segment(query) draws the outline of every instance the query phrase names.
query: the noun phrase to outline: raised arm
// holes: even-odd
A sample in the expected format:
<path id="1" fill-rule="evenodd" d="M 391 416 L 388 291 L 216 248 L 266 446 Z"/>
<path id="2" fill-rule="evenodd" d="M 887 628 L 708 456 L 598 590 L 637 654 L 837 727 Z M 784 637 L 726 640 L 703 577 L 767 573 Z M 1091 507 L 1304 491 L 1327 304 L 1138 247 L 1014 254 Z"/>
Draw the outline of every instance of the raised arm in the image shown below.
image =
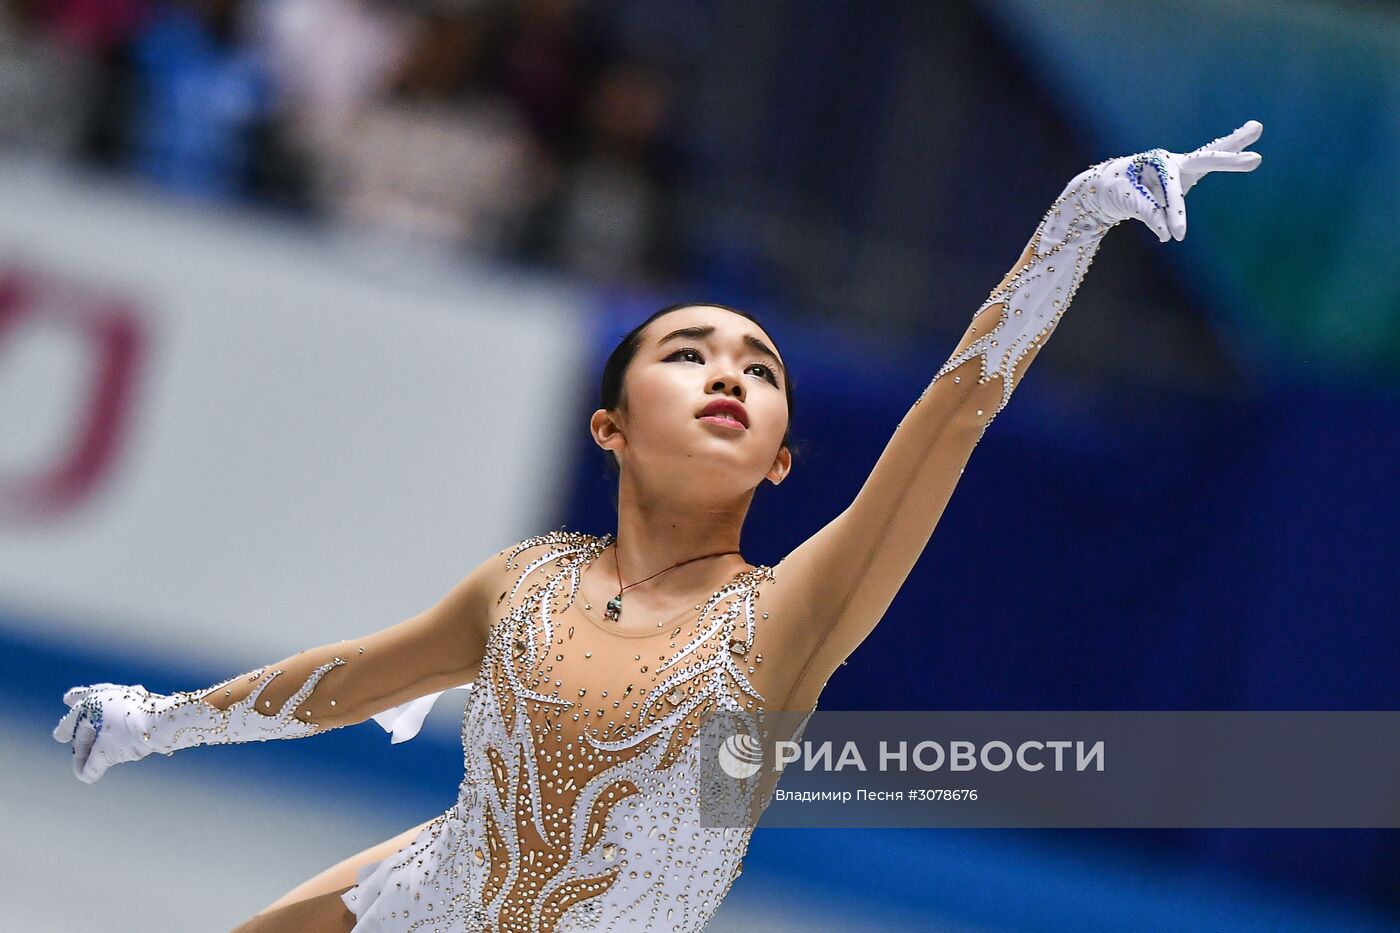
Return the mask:
<path id="1" fill-rule="evenodd" d="M 1010 397 L 1070 303 L 1106 232 L 1124 219 L 1135 218 L 1150 226 L 1162 241 L 1184 238 L 1186 225 L 1184 193 L 1210 171 L 1251 171 L 1261 162 L 1258 153 L 1240 151 L 1259 137 L 1263 125 L 1251 120 L 1235 131 L 1185 155 L 1158 150 L 1101 162 L 1075 177 L 1047 211 L 1017 262 L 978 310 L 957 348 L 902 419 L 855 500 L 840 515 L 785 558 L 776 569 L 776 584 L 785 590 L 782 604 L 798 606 L 809 654 L 794 689 L 793 708 L 804 707 L 830 674 L 874 629 L 926 546 L 976 444 Z"/>
<path id="2" fill-rule="evenodd" d="M 473 680 L 484 655 L 494 598 L 504 563 L 504 551 L 477 567 L 428 610 L 365 637 L 316 647 L 201 690 L 155 695 L 140 685 L 97 684 L 69 689 L 63 699 L 71 708 L 52 733 L 57 741 L 73 743 L 75 774 L 86 783 L 94 783 L 111 765 L 194 746 L 307 737 L 358 723 L 408 701 Z"/>

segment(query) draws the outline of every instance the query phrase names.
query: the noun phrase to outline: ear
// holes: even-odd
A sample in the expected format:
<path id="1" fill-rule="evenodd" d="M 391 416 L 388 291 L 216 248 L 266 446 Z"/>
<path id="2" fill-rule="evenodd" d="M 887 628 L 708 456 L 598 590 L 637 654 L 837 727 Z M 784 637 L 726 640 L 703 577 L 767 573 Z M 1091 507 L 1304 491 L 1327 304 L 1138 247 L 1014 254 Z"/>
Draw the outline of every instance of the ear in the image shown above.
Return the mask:
<path id="1" fill-rule="evenodd" d="M 597 409 L 590 418 L 590 432 L 600 448 L 617 452 L 623 449 L 626 445 L 626 440 L 619 423 L 617 413 L 604 409 Z"/>
<path id="2" fill-rule="evenodd" d="M 779 451 L 770 469 L 766 474 L 766 478 L 776 486 L 782 482 L 791 470 L 792 456 L 788 448 L 784 445 Z"/>

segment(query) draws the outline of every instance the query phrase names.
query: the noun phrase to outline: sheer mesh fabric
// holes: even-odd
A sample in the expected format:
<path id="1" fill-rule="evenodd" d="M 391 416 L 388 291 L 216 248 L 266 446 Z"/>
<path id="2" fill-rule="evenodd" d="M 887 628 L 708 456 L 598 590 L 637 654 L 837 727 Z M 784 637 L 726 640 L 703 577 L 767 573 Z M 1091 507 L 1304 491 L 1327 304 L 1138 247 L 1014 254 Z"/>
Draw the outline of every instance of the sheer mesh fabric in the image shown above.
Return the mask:
<path id="1" fill-rule="evenodd" d="M 586 570 L 611 544 L 611 538 L 561 531 L 527 539 L 512 549 L 480 670 L 462 724 L 464 775 L 457 802 L 397 856 L 365 868 L 344 902 L 359 915 L 362 930 L 406 919 L 432 929 L 521 931 L 662 929 L 701 930 L 738 874 L 758 805 L 744 819 L 725 824 L 702 812 L 703 745 L 696 736 L 717 711 L 752 714 L 762 710 L 770 679 L 763 672 L 761 587 L 774 573 L 763 565 L 742 571 L 708 597 L 658 626 L 629 606 L 616 624 L 601 612 L 608 595 L 582 588 Z"/>

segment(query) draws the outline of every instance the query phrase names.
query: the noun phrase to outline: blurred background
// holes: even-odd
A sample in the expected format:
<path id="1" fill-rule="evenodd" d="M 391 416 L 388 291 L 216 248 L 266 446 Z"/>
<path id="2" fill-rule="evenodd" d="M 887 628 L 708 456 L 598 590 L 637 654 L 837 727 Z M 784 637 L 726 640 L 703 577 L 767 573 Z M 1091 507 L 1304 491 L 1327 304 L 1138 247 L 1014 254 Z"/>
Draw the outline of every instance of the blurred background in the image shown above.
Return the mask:
<path id="1" fill-rule="evenodd" d="M 372 722 L 316 739 L 189 751 L 80 784 L 52 730 L 67 686 L 106 681 L 191 690 L 315 645 L 369 633 L 423 610 L 496 548 L 547 529 L 614 530 L 609 475 L 586 430 L 605 354 L 645 314 L 677 300 L 723 301 L 757 314 L 795 374 L 797 463 L 789 483 L 759 491 L 743 544 L 748 560 L 772 564 L 849 504 L 892 432 L 1069 179 L 1093 162 L 1158 146 L 1183 152 L 1258 118 L 1260 171 L 1209 177 L 1190 194 L 1186 241 L 1162 245 L 1140 224 L 1109 235 L 1057 335 L 978 449 L 922 560 L 877 630 L 828 684 L 822 709 L 1395 709 L 1400 698 L 1400 495 L 1395 466 L 1400 449 L 1400 9 L 1356 0 L 810 2 L 490 0 L 0 0 L 0 733 L 5 749 L 0 843 L 7 930 L 227 930 L 319 870 L 445 810 L 456 796 L 462 690 L 444 696 L 417 740 L 397 746 Z M 1396 830 L 878 831 L 759 830 L 716 930 L 1355 930 L 1400 928 L 1400 834 Z"/>

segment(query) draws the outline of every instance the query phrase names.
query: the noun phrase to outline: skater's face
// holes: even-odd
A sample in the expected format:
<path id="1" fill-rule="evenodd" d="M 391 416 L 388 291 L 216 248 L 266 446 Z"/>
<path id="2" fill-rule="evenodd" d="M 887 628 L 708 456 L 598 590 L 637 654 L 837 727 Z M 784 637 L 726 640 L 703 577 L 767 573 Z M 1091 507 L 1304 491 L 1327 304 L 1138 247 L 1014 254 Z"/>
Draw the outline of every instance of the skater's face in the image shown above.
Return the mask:
<path id="1" fill-rule="evenodd" d="M 791 455 L 782 445 L 789 419 L 784 382 L 787 373 L 773 341 L 755 322 L 725 309 L 698 304 L 664 314 L 647 325 L 637 352 L 626 370 L 620 408 L 595 412 L 591 426 L 600 445 L 615 452 L 623 469 L 642 469 L 678 492 L 741 492 L 755 488 L 764 478 L 779 484 L 790 469 Z"/>

